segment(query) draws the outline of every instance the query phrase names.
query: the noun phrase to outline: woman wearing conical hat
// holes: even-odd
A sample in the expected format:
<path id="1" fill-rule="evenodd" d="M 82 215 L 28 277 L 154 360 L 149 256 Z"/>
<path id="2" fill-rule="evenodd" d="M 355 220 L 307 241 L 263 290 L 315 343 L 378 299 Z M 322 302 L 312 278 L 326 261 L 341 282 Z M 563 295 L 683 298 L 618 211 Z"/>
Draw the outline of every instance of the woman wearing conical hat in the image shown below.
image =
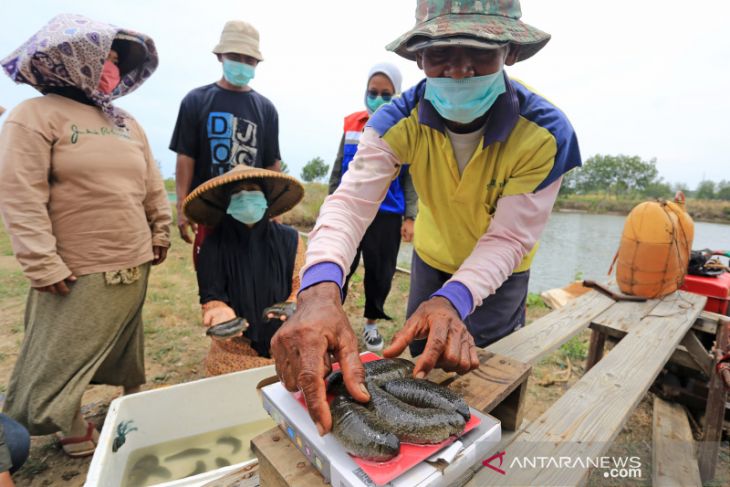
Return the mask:
<path id="1" fill-rule="evenodd" d="M 299 289 L 299 272 L 304 260 L 304 243 L 294 228 L 272 221 L 273 218 L 293 208 L 303 198 L 304 188 L 295 178 L 280 172 L 239 165 L 228 172 L 204 183 L 194 190 L 183 203 L 183 210 L 190 221 L 213 229 L 202 244 L 198 258 L 197 274 L 204 326 L 212 327 L 239 317 L 247 321 L 243 335 L 223 340 L 213 340 L 205 363 L 207 375 L 217 375 L 271 364 L 270 343 L 272 336 L 295 309 L 294 303 Z"/>

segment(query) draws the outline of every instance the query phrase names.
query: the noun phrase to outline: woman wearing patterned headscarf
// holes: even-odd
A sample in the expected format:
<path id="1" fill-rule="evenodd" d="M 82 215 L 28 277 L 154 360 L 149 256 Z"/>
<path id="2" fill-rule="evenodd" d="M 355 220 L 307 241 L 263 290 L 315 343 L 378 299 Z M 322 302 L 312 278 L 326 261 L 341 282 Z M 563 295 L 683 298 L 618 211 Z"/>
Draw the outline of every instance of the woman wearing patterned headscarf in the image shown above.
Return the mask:
<path id="1" fill-rule="evenodd" d="M 166 259 L 171 213 L 163 184 L 143 130 L 130 115 L 114 106 L 111 101 L 138 88 L 158 66 L 154 43 L 148 36 L 76 15 L 59 15 L 0 63 L 12 80 L 33 86 L 45 96 L 24 101 L 10 113 L 0 133 L 0 208 L 16 257 L 31 285 L 25 316 L 25 336 L 7 391 L 4 412 L 26 426 L 32 435 L 59 432 L 64 451 L 71 456 L 92 455 L 99 437 L 93 423 L 85 421 L 80 410 L 81 396 L 90 382 L 124 386 L 125 393 L 135 392 L 145 380 L 141 313 L 150 267 Z"/>

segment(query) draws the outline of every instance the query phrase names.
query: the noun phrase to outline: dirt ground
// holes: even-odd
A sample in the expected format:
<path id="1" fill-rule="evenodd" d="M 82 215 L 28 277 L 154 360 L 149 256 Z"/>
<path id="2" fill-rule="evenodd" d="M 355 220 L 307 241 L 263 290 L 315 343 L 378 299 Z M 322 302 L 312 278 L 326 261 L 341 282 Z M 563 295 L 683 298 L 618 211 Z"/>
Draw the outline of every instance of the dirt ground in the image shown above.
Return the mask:
<path id="1" fill-rule="evenodd" d="M 203 377 L 202 360 L 209 345 L 201 329 L 196 284 L 190 260 L 190 248 L 177 238 L 165 264 L 153 270 L 145 310 L 145 351 L 148 382 L 143 390 L 194 380 Z M 6 388 L 23 334 L 23 313 L 27 284 L 10 250 L 6 235 L 0 230 L 0 329 L 0 403 L 4 398 Z M 529 382 L 527 402 L 527 420 L 535 419 L 581 377 L 584 370 L 588 336 L 587 332 L 574 339 L 535 367 Z M 14 479 L 19 487 L 55 486 L 83 486 L 90 459 L 70 459 L 64 456 L 53 435 L 32 438 L 31 457 Z M 652 400 L 649 394 L 633 413 L 607 455 L 639 455 L 642 461 L 643 479 L 630 485 L 650 485 Z M 395 319 L 382 325 L 381 330 L 387 342 L 403 323 L 408 290 L 408 276 L 397 273 L 385 311 Z M 110 402 L 121 394 L 121 389 L 107 386 L 90 386 L 84 396 L 83 409 L 86 416 L 101 428 Z M 359 336 L 363 325 L 362 312 L 364 304 L 362 277 L 359 273 L 354 279 L 345 308 Z M 730 485 L 730 457 L 726 441 L 722 448 L 717 478 L 710 486 Z M 549 312 L 539 300 L 531 298 L 528 315 L 529 322 Z M 592 475 L 588 485 L 629 485 L 625 482 L 612 483 L 601 476 Z"/>

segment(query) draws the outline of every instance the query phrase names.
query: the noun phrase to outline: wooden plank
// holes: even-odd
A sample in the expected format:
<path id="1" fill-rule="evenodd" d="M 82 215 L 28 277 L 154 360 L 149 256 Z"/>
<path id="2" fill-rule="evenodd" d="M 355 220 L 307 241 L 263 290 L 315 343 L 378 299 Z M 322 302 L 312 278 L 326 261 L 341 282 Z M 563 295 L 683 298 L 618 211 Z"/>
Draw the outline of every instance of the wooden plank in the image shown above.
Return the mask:
<path id="1" fill-rule="evenodd" d="M 683 347 L 685 347 L 690 357 L 697 365 L 705 376 L 706 377 L 711 377 L 714 361 L 712 356 L 708 352 L 698 338 L 693 330 L 689 330 L 681 343 Z"/>
<path id="2" fill-rule="evenodd" d="M 587 327 L 593 319 L 614 304 L 613 300 L 594 290 L 587 293 L 569 302 L 564 307 L 536 320 L 529 325 L 486 347 L 485 350 L 533 364 L 559 347 Z"/>
<path id="3" fill-rule="evenodd" d="M 672 355 L 669 361 L 671 363 L 677 364 L 700 373 L 704 373 L 700 367 L 687 350 L 685 346 L 679 344 L 676 349 Z"/>
<path id="4" fill-rule="evenodd" d="M 455 378 L 457 374 L 454 372 L 446 372 L 442 369 L 432 369 L 426 377 L 430 381 L 439 384 L 447 385 L 451 380 Z"/>
<path id="5" fill-rule="evenodd" d="M 241 468 L 209 482 L 201 485 L 201 487 L 258 487 L 260 484 L 260 479 L 258 473 L 259 464 L 254 464 Z"/>
<path id="6" fill-rule="evenodd" d="M 252 449 L 259 461 L 259 477 L 261 486 L 286 487 L 298 487 L 323 486 L 327 485 L 319 472 L 314 468 L 306 457 L 298 450 L 277 426 L 257 436 L 251 442 Z"/>
<path id="7" fill-rule="evenodd" d="M 653 406 L 653 438 L 652 461 L 652 484 L 657 486 L 676 487 L 702 486 L 699 469 L 697 462 L 693 436 L 686 413 L 683 407 L 675 403 L 670 403 L 655 396 Z"/>
<path id="8" fill-rule="evenodd" d="M 720 446 L 727 393 L 723 380 L 719 374 L 713 373 L 710 380 L 704 424 L 703 438 L 700 445 L 698 458 L 701 476 L 703 483 L 710 481 L 714 477 Z M 730 320 L 726 317 L 720 319 L 717 330 L 715 350 L 716 357 L 715 364 L 723 353 L 727 353 L 730 347 Z"/>
<path id="9" fill-rule="evenodd" d="M 652 300 L 644 303 L 633 303 L 619 302 L 612 306 L 593 321 L 590 326 L 593 332 L 619 339 L 624 337 L 627 333 L 636 327 L 643 326 L 642 318 L 653 313 L 660 300 Z M 712 358 L 691 329 L 669 361 L 703 373 L 709 378 L 709 369 Z M 704 311 L 692 326 L 693 330 L 698 329 L 702 331 L 709 329 L 716 330 L 716 326 L 712 328 L 711 317 L 705 317 Z M 586 367 L 588 371 L 595 362 L 593 346 L 594 335 L 593 334 Z"/>
<path id="10" fill-rule="evenodd" d="M 704 311 L 700 316 L 693 327 L 694 330 L 714 336 L 716 336 L 717 329 L 718 319 L 717 317 L 721 316 L 714 313 L 711 313 Z M 715 315 L 714 317 L 711 315 Z"/>
<path id="11" fill-rule="evenodd" d="M 610 329 L 616 332 L 620 332 L 624 335 L 634 326 L 640 322 L 643 317 L 649 314 L 659 304 L 660 300 L 654 299 L 642 303 L 622 302 L 618 302 L 599 315 L 592 321 L 591 328 L 600 330 L 605 329 Z"/>
<path id="12" fill-rule="evenodd" d="M 488 413 L 500 403 L 513 391 L 526 381 L 532 366 L 513 359 L 482 350 L 478 350 L 478 355 L 480 362 L 479 368 L 457 378 L 449 384 L 449 388 L 463 397 L 470 406 L 483 412 Z"/>
<path id="13" fill-rule="evenodd" d="M 704 320 L 717 323 L 724 320 L 726 321 L 729 318 L 726 316 L 721 314 L 708 311 L 703 311 L 700 317 Z"/>
<path id="14" fill-rule="evenodd" d="M 663 299 L 659 305 L 607 355 L 539 418 L 532 422 L 509 447 L 509 458 L 598 458 L 606 452 L 630 414 L 644 395 L 662 368 L 704 307 L 707 298 L 702 296 L 678 292 Z M 514 485 L 576 485 L 586 482 L 589 472 L 589 466 L 571 465 L 575 468 L 555 468 L 548 462 L 535 468 L 521 468 L 507 469 L 507 476 L 497 475 L 489 469 L 481 468 L 468 485 L 480 486 L 505 484 Z"/>

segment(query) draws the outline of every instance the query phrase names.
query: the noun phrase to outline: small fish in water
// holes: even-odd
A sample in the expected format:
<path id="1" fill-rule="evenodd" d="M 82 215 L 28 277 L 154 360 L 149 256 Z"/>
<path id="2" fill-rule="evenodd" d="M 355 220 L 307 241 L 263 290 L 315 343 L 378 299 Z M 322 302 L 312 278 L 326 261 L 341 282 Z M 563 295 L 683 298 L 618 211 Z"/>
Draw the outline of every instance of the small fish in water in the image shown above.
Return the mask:
<path id="1" fill-rule="evenodd" d="M 209 449 L 201 448 L 190 448 L 165 458 L 165 461 L 172 461 L 205 455 L 211 451 Z"/>
<path id="2" fill-rule="evenodd" d="M 129 477 L 129 485 L 133 486 L 142 485 L 148 485 L 150 477 L 157 477 L 163 480 L 171 479 L 172 474 L 168 469 L 159 465 L 159 458 L 153 455 L 146 455 L 137 461 L 132 468 Z"/>
<path id="3" fill-rule="evenodd" d="M 248 328 L 248 323 L 245 319 L 238 317 L 233 319 L 216 325 L 211 327 L 206 331 L 206 335 L 219 340 L 224 340 L 239 336 Z"/>
<path id="4" fill-rule="evenodd" d="M 198 461 L 195 466 L 195 469 L 189 474 L 184 477 L 185 478 L 191 477 L 202 473 L 206 472 L 207 470 L 205 463 L 202 461 Z"/>
<path id="5" fill-rule="evenodd" d="M 228 445 L 232 445 L 232 454 L 236 453 L 241 450 L 242 445 L 242 441 L 237 438 L 230 436 L 220 437 L 216 442 L 217 444 Z"/>
<path id="6" fill-rule="evenodd" d="M 223 468 L 231 465 L 231 463 L 227 460 L 221 457 L 216 457 L 215 461 L 217 468 Z"/>

